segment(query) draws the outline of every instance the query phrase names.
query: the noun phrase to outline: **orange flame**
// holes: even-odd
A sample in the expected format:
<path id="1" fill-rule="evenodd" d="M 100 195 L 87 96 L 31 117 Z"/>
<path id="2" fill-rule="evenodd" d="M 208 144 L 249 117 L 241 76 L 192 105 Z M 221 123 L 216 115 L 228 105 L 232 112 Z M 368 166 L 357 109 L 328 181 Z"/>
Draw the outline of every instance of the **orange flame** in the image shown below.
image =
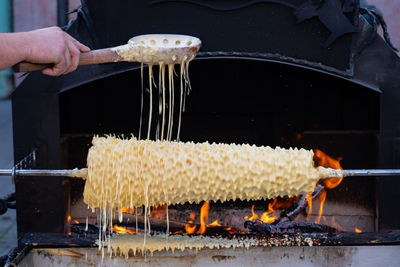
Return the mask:
<path id="1" fill-rule="evenodd" d="M 323 212 L 323 208 L 326 198 L 326 191 L 324 190 L 322 191 L 321 192 L 319 196 L 320 204 L 318 216 L 316 220 L 315 219 L 315 223 L 319 224 L 320 222 L 321 217 Z"/>
<path id="2" fill-rule="evenodd" d="M 123 207 L 122 208 L 122 213 L 134 214 L 132 213 L 134 213 L 133 210 L 134 209 Z M 116 211 L 117 212 L 119 212 L 118 208 Z"/>
<path id="3" fill-rule="evenodd" d="M 200 226 L 196 232 L 196 228 L 197 226 L 192 222 L 195 220 L 195 216 L 196 217 L 194 213 L 190 213 L 190 216 L 191 220 L 186 223 L 185 228 L 186 233 L 191 234 L 195 233 L 198 234 L 203 234 L 205 233 L 207 228 L 215 227 L 218 226 L 222 226 L 218 223 L 218 219 L 209 224 L 206 224 L 208 220 L 209 203 L 208 202 L 204 202 L 201 208 L 200 213 Z"/>
<path id="4" fill-rule="evenodd" d="M 319 149 L 315 149 L 314 152 L 314 159 L 317 163 L 318 166 L 326 167 L 336 169 L 343 169 L 340 164 L 340 162 L 342 158 L 335 159 L 329 156 L 325 153 Z M 323 183 L 326 188 L 331 189 L 332 189 L 336 187 L 340 184 L 343 179 L 344 178 L 328 178 L 323 180 Z"/>
<path id="5" fill-rule="evenodd" d="M 75 225 L 76 224 L 79 224 L 80 222 L 76 220 L 74 220 Z"/>
<path id="6" fill-rule="evenodd" d="M 113 228 L 112 229 L 113 232 L 122 234 L 126 234 L 126 233 L 130 234 L 134 234 L 137 232 L 133 230 L 125 227 L 121 227 L 116 224 L 115 224 Z"/>
<path id="7" fill-rule="evenodd" d="M 193 220 L 195 219 L 195 215 L 194 213 L 190 213 L 190 215 L 189 215 L 191 219 L 187 224 L 186 222 L 185 229 L 186 233 L 191 234 L 193 234 L 195 232 L 196 226 L 197 225 L 193 225 Z"/>
<path id="8" fill-rule="evenodd" d="M 68 216 L 67 219 L 68 222 L 72 221 L 71 220 L 71 216 Z"/>
<path id="9" fill-rule="evenodd" d="M 200 220 L 200 224 L 201 224 L 198 231 L 195 233 L 200 234 L 204 234 L 206 230 L 206 226 L 205 224 L 208 220 L 209 203 L 208 202 L 204 202 L 203 206 L 201 207 Z"/>
<path id="10" fill-rule="evenodd" d="M 211 224 L 206 225 L 208 226 L 206 227 L 211 227 L 220 226 L 222 225 L 218 223 L 218 220 L 213 221 Z"/>
<path id="11" fill-rule="evenodd" d="M 362 230 L 361 230 L 357 228 L 354 229 L 356 233 L 362 233 Z"/>
<path id="12" fill-rule="evenodd" d="M 254 211 L 254 209 L 255 205 L 253 204 L 251 209 L 252 215 L 251 217 L 245 216 L 244 219 L 249 220 L 255 221 L 256 220 L 260 220 L 264 222 L 265 223 L 271 223 L 275 221 L 276 220 L 276 216 L 272 216 L 272 214 L 274 211 L 273 206 L 276 205 L 277 201 L 277 197 L 276 199 L 274 199 L 272 203 L 269 203 L 268 208 L 268 212 L 264 212 L 261 217 L 261 219 Z"/>
<path id="13" fill-rule="evenodd" d="M 251 217 L 245 216 L 244 219 L 249 220 L 255 220 L 259 219 L 259 217 L 254 211 L 254 209 L 255 205 L 253 204 L 251 209 L 252 215 Z"/>
<path id="14" fill-rule="evenodd" d="M 185 226 L 185 229 L 186 233 L 191 234 L 193 234 L 195 232 L 196 226 L 197 225 L 193 225 L 192 227 L 193 221 L 189 221 Z"/>
<path id="15" fill-rule="evenodd" d="M 340 164 L 340 162 L 342 158 L 335 159 L 329 156 L 325 153 L 319 149 L 315 149 L 314 152 L 314 159 L 317 165 L 318 166 L 319 166 L 336 169 L 343 169 Z M 340 184 L 343 179 L 344 178 L 329 178 L 322 180 L 322 182 L 325 187 L 325 188 L 332 189 L 336 187 Z M 326 192 L 324 189 L 319 196 L 318 199 L 320 200 L 320 204 L 318 216 L 316 220 L 315 219 L 315 223 L 320 223 L 320 220 L 323 212 L 323 208 L 326 198 Z M 337 229 L 342 231 L 342 230 L 341 226 L 335 223 L 334 217 L 332 217 L 332 220 L 331 225 Z"/>

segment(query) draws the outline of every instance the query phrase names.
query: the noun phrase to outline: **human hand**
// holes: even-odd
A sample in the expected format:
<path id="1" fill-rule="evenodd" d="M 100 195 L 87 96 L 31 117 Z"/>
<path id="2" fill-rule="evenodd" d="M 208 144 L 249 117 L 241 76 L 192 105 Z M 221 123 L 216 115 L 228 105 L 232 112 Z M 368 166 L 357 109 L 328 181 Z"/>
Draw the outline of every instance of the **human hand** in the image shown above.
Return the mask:
<path id="1" fill-rule="evenodd" d="M 88 52 L 90 49 L 63 31 L 58 27 L 52 27 L 26 32 L 25 35 L 24 42 L 26 43 L 25 48 L 25 57 L 24 61 L 35 63 L 54 64 L 52 67 L 44 69 L 41 73 L 52 76 L 57 76 L 74 71 L 78 65 L 81 52 Z"/>

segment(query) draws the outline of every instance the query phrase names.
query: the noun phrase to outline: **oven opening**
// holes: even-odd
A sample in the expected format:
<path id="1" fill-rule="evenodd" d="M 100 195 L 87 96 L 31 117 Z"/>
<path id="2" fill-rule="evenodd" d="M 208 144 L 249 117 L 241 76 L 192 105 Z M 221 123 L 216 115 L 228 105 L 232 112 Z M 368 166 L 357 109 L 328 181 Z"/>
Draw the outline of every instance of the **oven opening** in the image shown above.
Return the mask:
<path id="1" fill-rule="evenodd" d="M 319 72 L 284 64 L 246 59 L 221 59 L 196 60 L 189 66 L 192 89 L 186 99 L 186 109 L 183 113 L 180 140 L 184 141 L 247 144 L 261 146 L 313 149 L 315 165 L 339 169 L 372 169 L 378 167 L 380 93 L 351 82 Z M 169 234 L 240 236 L 257 234 L 262 236 L 307 233 L 350 233 L 373 232 L 377 231 L 375 187 L 375 178 L 361 177 L 345 179 L 331 178 L 319 183 L 312 193 L 291 197 L 286 196 L 255 201 L 204 202 L 200 204 L 189 204 L 152 207 L 149 213 L 149 222 L 154 233 L 165 233 L 167 229 L 167 213 L 168 209 Z M 63 165 L 65 169 L 86 167 L 86 156 L 93 136 L 112 134 L 120 136 L 138 135 L 140 116 L 140 68 L 129 72 L 98 80 L 62 93 L 60 97 L 61 131 Z M 86 207 L 82 197 L 85 181 L 70 180 L 69 224 L 72 232 L 84 229 L 87 220 L 90 225 L 98 224 L 98 216 Z M 116 212 L 111 232 L 130 235 L 143 232 L 145 221 L 143 208 L 134 209 L 122 207 L 123 219 L 121 223 Z M 144 83 L 143 125 L 148 125 L 149 85 Z M 153 117 L 152 139 L 156 138 L 157 117 Z M 153 99 L 154 105 L 159 99 Z"/>

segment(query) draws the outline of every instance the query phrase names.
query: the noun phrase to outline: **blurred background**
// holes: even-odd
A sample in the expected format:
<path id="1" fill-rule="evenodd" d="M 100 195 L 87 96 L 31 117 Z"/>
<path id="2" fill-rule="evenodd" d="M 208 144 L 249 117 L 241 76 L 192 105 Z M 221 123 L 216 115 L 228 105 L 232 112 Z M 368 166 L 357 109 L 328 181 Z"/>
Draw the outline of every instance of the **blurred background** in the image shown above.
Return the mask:
<path id="1" fill-rule="evenodd" d="M 80 5 L 80 0 L 0 0 L 0 32 L 14 32 L 26 31 L 55 25 L 64 26 L 76 16 L 73 12 L 68 14 Z M 11 69 L 0 71 L 0 169 L 7 168 L 12 168 L 13 164 L 12 117 L 10 96 L 15 87 L 20 83 L 23 78 L 19 75 L 14 75 Z M 361 5 L 375 7 L 383 16 L 387 24 L 389 33 L 393 44 L 396 48 L 400 48 L 400 15 L 400 1 L 386 0 L 360 0 Z M 17 244 L 16 227 L 16 216 L 14 210 L 8 210 L 7 213 L 0 216 L 0 256 L 8 253 L 9 250 Z M 0 177 L 0 198 L 4 197 L 8 194 L 14 191 L 14 186 L 11 182 L 11 177 Z M 379 33 L 383 34 L 380 28 Z"/>

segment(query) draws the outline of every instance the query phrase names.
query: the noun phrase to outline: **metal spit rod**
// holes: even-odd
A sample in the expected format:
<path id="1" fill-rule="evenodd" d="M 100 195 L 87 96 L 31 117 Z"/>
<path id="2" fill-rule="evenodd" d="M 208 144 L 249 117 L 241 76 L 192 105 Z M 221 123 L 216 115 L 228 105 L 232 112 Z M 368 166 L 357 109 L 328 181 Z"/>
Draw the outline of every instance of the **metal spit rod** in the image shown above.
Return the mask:
<path id="1" fill-rule="evenodd" d="M 0 169 L 0 176 L 56 176 L 73 177 L 77 178 L 85 176 L 87 173 L 87 169 L 59 170 L 47 170 L 25 169 Z M 400 169 L 363 169 L 347 170 L 333 169 L 329 169 L 329 177 L 344 177 L 367 176 L 400 176 Z"/>
<path id="2" fill-rule="evenodd" d="M 0 169 L 0 176 L 56 176 L 73 177 L 78 178 L 83 177 L 87 169 L 83 169 L 79 170 L 78 169 L 68 170 L 46 170 L 26 169 Z"/>
<path id="3" fill-rule="evenodd" d="M 362 169 L 356 170 L 358 169 L 354 169 L 352 170 L 339 170 L 343 175 L 343 177 L 356 176 L 395 176 L 400 175 L 400 169 Z"/>

